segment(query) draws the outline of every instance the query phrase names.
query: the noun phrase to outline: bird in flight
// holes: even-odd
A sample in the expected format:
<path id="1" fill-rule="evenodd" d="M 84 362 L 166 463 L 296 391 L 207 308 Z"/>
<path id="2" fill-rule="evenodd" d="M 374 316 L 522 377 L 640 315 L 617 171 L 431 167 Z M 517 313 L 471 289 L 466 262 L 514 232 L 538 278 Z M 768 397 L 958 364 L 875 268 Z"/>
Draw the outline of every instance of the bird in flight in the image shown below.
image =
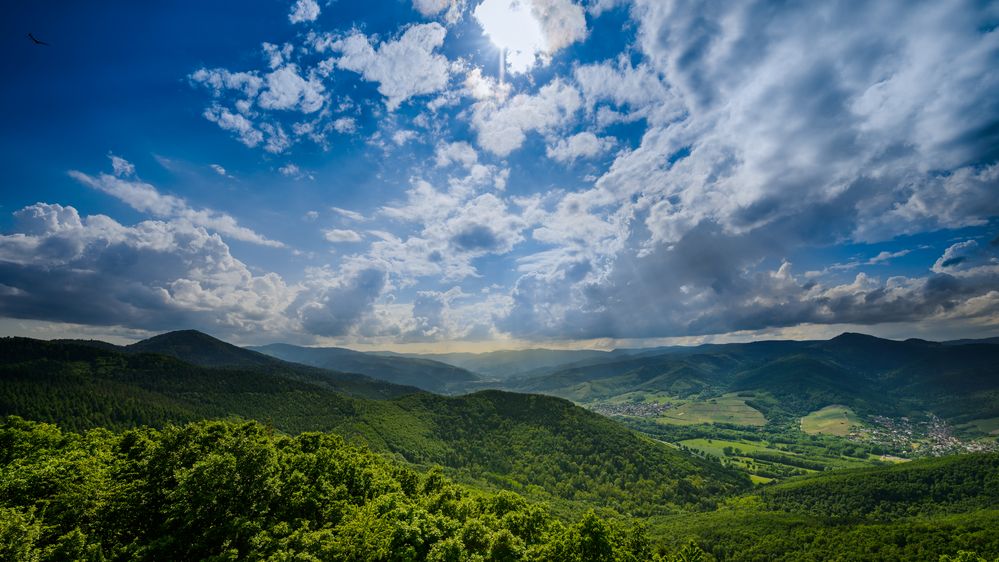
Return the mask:
<path id="1" fill-rule="evenodd" d="M 28 33 L 27 36 L 29 38 L 33 41 L 33 43 L 37 45 L 50 46 L 50 44 L 46 42 L 40 40 L 35 37 L 34 37 L 32 33 Z"/>

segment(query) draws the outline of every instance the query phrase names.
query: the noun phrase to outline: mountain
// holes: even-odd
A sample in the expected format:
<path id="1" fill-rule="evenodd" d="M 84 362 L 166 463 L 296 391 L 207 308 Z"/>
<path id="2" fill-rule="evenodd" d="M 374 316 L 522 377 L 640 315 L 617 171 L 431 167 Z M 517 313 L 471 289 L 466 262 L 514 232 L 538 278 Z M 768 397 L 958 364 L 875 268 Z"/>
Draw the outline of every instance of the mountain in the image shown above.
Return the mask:
<path id="1" fill-rule="evenodd" d="M 598 358 L 610 355 L 609 352 L 594 350 L 571 350 L 528 349 L 524 350 L 505 350 L 481 353 L 406 354 L 403 356 L 432 360 L 459 367 L 493 380 L 503 380 L 517 377 L 529 372 L 558 366 L 579 361 Z M 383 355 L 401 355 L 383 351 Z"/>
<path id="2" fill-rule="evenodd" d="M 235 346 L 196 330 L 181 330 L 161 334 L 124 347 L 130 353 L 156 353 L 177 358 L 189 363 L 205 367 L 270 367 L 278 364 L 272 358 L 260 353 Z"/>
<path id="3" fill-rule="evenodd" d="M 999 345 L 999 337 L 990 337 L 992 338 L 972 339 L 965 339 L 953 340 L 942 342 L 945 345 L 957 345 L 980 344 Z"/>
<path id="4" fill-rule="evenodd" d="M 131 355 L 146 353 L 168 356 L 199 367 L 249 370 L 312 383 L 321 382 L 333 390 L 354 396 L 378 399 L 389 398 L 417 392 L 417 387 L 395 384 L 362 374 L 314 367 L 283 360 L 233 345 L 196 330 L 182 330 L 162 334 L 125 346 L 118 346 L 97 340 L 55 340 L 51 343 L 83 346 Z"/>
<path id="5" fill-rule="evenodd" d="M 462 368 L 429 359 L 400 356 L 390 356 L 360 352 L 348 349 L 331 347 L 304 347 L 287 344 L 272 344 L 247 349 L 284 360 L 326 369 L 363 374 L 373 378 L 399 384 L 408 385 L 432 392 L 445 393 L 479 380 L 474 374 Z"/>
<path id="6" fill-rule="evenodd" d="M 894 341 L 861 334 L 846 333 L 826 341 L 778 341 L 737 344 L 714 344 L 685 348 L 667 348 L 644 353 L 613 356 L 571 366 L 558 367 L 530 377 L 506 381 L 499 386 L 516 391 L 544 393 L 583 402 L 612 399 L 639 391 L 662 394 L 681 398 L 717 396 L 732 392 L 765 393 L 771 400 L 756 400 L 752 406 L 763 409 L 768 418 L 777 415 L 801 416 L 832 403 L 846 405 L 860 413 L 901 416 L 929 410 L 956 423 L 999 416 L 999 345 L 972 343 L 952 345 L 920 340 Z"/>
<path id="7" fill-rule="evenodd" d="M 282 432 L 332 431 L 413 464 L 447 466 L 457 478 L 493 487 L 513 489 L 559 504 L 587 505 L 631 513 L 664 513 L 678 508 L 698 506 L 723 493 L 744 488 L 749 484 L 745 476 L 639 435 L 617 423 L 555 397 L 488 391 L 453 398 L 420 392 L 382 401 L 351 397 L 332 388 L 322 370 L 305 367 L 306 371 L 201 367 L 162 354 L 122 352 L 84 345 L 5 337 L 0 340 L 0 415 L 15 415 L 34 420 L 58 423 L 73 430 L 103 427 L 118 429 L 233 417 L 258 420 Z"/>

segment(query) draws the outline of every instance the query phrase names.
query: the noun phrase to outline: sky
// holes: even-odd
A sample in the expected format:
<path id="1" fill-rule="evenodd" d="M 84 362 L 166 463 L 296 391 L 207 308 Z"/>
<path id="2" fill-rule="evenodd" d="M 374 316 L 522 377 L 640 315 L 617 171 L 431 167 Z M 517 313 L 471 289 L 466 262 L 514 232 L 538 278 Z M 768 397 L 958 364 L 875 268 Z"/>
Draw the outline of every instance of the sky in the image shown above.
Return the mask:
<path id="1" fill-rule="evenodd" d="M 242 345 L 274 342 L 420 351 L 636 346 L 781 338 L 824 338 L 849 330 L 896 338 L 948 339 L 999 336 L 999 3 L 978 1 L 780 2 L 673 2 L 665 0 L 271 0 L 241 3 L 178 0 L 170 2 L 21 2 L 8 8 L 2 23 L 0 115 L 0 334 L 132 341 L 168 330 L 194 328 Z"/>

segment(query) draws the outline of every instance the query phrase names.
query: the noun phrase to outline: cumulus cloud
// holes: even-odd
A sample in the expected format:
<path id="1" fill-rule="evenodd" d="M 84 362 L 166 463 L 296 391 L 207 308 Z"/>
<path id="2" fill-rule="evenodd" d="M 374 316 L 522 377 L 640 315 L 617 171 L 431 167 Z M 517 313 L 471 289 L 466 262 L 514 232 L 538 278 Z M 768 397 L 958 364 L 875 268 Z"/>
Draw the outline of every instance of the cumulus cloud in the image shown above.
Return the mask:
<path id="1" fill-rule="evenodd" d="M 301 136 L 325 146 L 325 134 L 331 126 L 328 111 L 320 111 L 327 106 L 328 97 L 319 68 L 303 69 L 293 60 L 294 48 L 290 43 L 280 46 L 264 42 L 263 51 L 270 67 L 269 71 L 234 72 L 220 68 L 200 68 L 188 76 L 192 84 L 203 86 L 211 91 L 214 102 L 204 110 L 203 116 L 224 130 L 234 133 L 240 142 L 249 147 L 261 146 L 267 151 L 275 154 L 285 152 Z M 292 123 L 291 129 L 295 136 L 288 135 L 282 122 L 289 114 L 310 115 L 311 121 Z"/>
<path id="2" fill-rule="evenodd" d="M 571 163 L 580 158 L 584 159 L 596 157 L 611 149 L 615 143 L 615 139 L 608 137 L 598 137 L 591 132 L 582 132 L 560 140 L 556 144 L 547 146 L 546 153 L 548 157 L 562 163 Z"/>
<path id="3" fill-rule="evenodd" d="M 274 273 L 256 275 L 232 255 L 220 236 L 186 220 L 146 221 L 127 227 L 102 214 L 82 218 L 75 208 L 39 203 L 15 212 L 18 233 L 0 235 L 0 274 L 6 287 L 17 289 L 0 295 L 0 316 L 95 325 L 116 325 L 151 330 L 173 329 L 179 326 L 193 326 L 219 334 L 277 333 L 290 327 L 282 314 L 297 292 Z"/>
<path id="4" fill-rule="evenodd" d="M 437 167 L 444 167 L 453 163 L 457 163 L 469 168 L 478 162 L 478 155 L 474 148 L 466 142 L 462 141 L 449 143 L 439 143 L 435 150 L 435 161 Z"/>
<path id="5" fill-rule="evenodd" d="M 446 11 L 443 17 L 446 22 L 450 25 L 457 23 L 461 18 L 466 3 L 465 0 L 413 0 L 413 8 L 425 17 L 432 17 L 436 16 L 442 12 Z"/>
<path id="6" fill-rule="evenodd" d="M 259 106 L 266 109 L 291 110 L 297 110 L 303 113 L 312 113 L 319 110 L 325 102 L 324 87 L 317 77 L 303 78 L 299 73 L 297 66 L 293 64 L 288 64 L 277 69 L 265 76 L 267 88 L 260 94 L 258 101 Z"/>
<path id="7" fill-rule="evenodd" d="M 320 14 L 320 8 L 318 4 L 315 0 L 296 0 L 288 17 L 290 22 L 294 24 L 299 23 L 316 21 Z"/>
<path id="8" fill-rule="evenodd" d="M 303 328 L 309 333 L 327 337 L 335 337 L 348 335 L 353 327 L 358 324 L 371 309 L 375 301 L 381 294 L 386 285 L 386 273 L 372 266 L 340 277 L 335 276 L 327 270 L 311 272 L 314 278 L 327 278 L 328 287 L 319 292 L 315 298 L 301 307 L 298 312 Z"/>
<path id="9" fill-rule="evenodd" d="M 433 52 L 443 44 L 447 30 L 437 22 L 410 26 L 398 39 L 384 42 L 374 47 L 366 35 L 356 32 L 335 42 L 329 47 L 340 55 L 336 62 L 337 67 L 360 73 L 365 80 L 379 83 L 378 90 L 385 98 L 387 109 L 393 111 L 409 98 L 441 91 L 447 86 L 450 74 L 450 64 L 444 56 Z"/>
<path id="10" fill-rule="evenodd" d="M 476 131 L 478 144 L 487 150 L 499 156 L 506 156 L 524 144 L 527 132 L 549 133 L 555 129 L 568 123 L 581 106 L 582 102 L 578 90 L 558 79 L 556 79 L 540 89 L 536 95 L 518 94 L 505 101 L 490 99 L 481 100 L 474 104 L 471 122 Z"/>
<path id="11" fill-rule="evenodd" d="M 193 209 L 184 199 L 174 196 L 160 193 L 154 186 L 137 179 L 127 179 L 119 176 L 125 175 L 129 176 L 134 175 L 134 166 L 119 157 L 111 156 L 115 175 L 102 173 L 94 177 L 75 170 L 69 172 L 70 176 L 87 186 L 117 198 L 138 211 L 148 213 L 157 217 L 178 219 L 225 235 L 233 239 L 271 247 L 285 247 L 282 243 L 267 238 L 241 225 L 230 215 L 209 209 Z"/>
<path id="12" fill-rule="evenodd" d="M 377 240 L 372 242 L 367 253 L 358 259 L 379 264 L 403 285 L 410 285 L 420 278 L 436 276 L 449 280 L 457 280 L 478 274 L 472 260 L 487 255 L 502 255 L 511 252 L 515 245 L 524 239 L 523 232 L 530 224 L 501 198 L 493 193 L 479 193 L 460 180 L 447 191 L 440 190 L 424 180 L 417 180 L 407 192 L 405 201 L 384 206 L 379 210 L 380 215 L 414 228 L 409 234 L 402 236 L 382 231 L 371 231 Z"/>

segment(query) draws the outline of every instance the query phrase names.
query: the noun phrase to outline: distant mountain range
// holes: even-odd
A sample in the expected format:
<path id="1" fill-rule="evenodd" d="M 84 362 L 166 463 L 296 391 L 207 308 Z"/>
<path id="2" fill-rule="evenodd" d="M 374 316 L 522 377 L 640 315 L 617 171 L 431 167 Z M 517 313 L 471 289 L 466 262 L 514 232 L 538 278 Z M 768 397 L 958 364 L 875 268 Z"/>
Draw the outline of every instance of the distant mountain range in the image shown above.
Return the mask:
<path id="1" fill-rule="evenodd" d="M 801 341 L 781 340 L 746 343 L 628 349 L 610 351 L 531 349 L 482 353 L 402 354 L 383 352 L 361 352 L 343 348 L 273 344 L 242 349 L 194 330 L 166 333 L 125 347 L 94 341 L 68 342 L 131 354 L 145 352 L 168 355 L 202 367 L 247 368 L 284 373 L 307 380 L 322 379 L 332 389 L 349 395 L 371 398 L 391 398 L 423 390 L 447 395 L 492 388 L 519 392 L 547 394 L 581 402 L 611 399 L 637 391 L 662 393 L 678 397 L 721 395 L 730 392 L 745 392 L 754 397 L 751 405 L 769 417 L 800 416 L 827 405 L 842 404 L 866 414 L 904 415 L 928 410 L 956 422 L 999 416 L 999 338 L 937 342 L 915 339 L 896 341 L 848 332 L 830 340 Z"/>
<path id="2" fill-rule="evenodd" d="M 751 404 L 769 416 L 783 413 L 798 416 L 831 404 L 843 404 L 867 414 L 904 415 L 928 410 L 957 422 L 999 416 L 999 346 L 989 340 L 939 343 L 922 340 L 893 341 L 860 334 L 847 333 L 826 341 L 778 341 L 671 348 L 614 356 L 553 368 L 530 377 L 506 381 L 502 388 L 524 392 L 546 393 L 582 402 L 612 398 L 637 391 L 658 392 L 679 397 L 740 391 L 764 393 L 769 400 L 758 400 Z"/>
<path id="3" fill-rule="evenodd" d="M 343 348 L 329 347 L 304 347 L 287 344 L 272 344 L 248 349 L 287 361 L 299 363 L 325 369 L 359 373 L 393 383 L 414 386 L 424 390 L 439 393 L 447 393 L 465 386 L 478 380 L 476 375 L 463 368 L 449 364 L 424 358 L 416 358 L 398 355 L 384 355 L 365 353 Z"/>

